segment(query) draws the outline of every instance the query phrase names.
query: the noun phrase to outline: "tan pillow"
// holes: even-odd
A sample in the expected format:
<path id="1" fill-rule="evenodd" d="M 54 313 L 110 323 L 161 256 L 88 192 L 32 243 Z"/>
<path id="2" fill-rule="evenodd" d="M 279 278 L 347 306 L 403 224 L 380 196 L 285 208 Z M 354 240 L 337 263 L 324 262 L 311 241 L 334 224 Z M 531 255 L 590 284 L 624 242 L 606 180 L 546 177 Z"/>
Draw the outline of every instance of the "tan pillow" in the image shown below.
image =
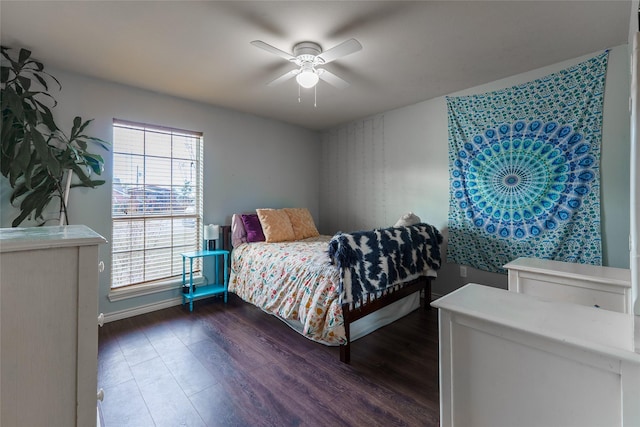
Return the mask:
<path id="1" fill-rule="evenodd" d="M 291 241 L 295 240 L 295 235 L 288 215 L 283 210 L 267 209 L 257 209 L 257 214 L 259 219 L 265 236 L 266 242 L 270 243 L 274 242 Z"/>
<path id="2" fill-rule="evenodd" d="M 311 237 L 319 236 L 319 233 L 316 227 L 312 216 L 307 208 L 286 208 L 282 210 L 285 211 L 289 218 L 295 235 L 295 240 L 305 239 Z"/>

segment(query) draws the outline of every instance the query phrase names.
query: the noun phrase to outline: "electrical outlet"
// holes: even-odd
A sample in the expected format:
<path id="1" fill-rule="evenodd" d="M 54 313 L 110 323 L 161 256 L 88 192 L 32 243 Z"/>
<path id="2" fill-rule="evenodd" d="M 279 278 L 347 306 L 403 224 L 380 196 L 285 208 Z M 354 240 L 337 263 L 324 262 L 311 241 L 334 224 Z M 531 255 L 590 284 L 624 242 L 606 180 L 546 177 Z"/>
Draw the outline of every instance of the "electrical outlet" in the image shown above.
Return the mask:
<path id="1" fill-rule="evenodd" d="M 467 267 L 462 265 L 460 267 L 460 277 L 466 278 L 467 276 Z"/>

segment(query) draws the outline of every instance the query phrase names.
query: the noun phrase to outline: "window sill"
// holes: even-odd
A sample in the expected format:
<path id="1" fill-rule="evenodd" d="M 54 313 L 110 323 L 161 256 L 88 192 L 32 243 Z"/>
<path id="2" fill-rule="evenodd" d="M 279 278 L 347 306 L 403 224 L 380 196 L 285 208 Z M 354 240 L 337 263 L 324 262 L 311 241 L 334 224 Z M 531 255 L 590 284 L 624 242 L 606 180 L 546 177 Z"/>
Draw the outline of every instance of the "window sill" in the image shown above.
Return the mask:
<path id="1" fill-rule="evenodd" d="M 155 294 L 173 290 L 180 290 L 182 286 L 182 280 L 178 278 L 165 281 L 129 286 L 118 289 L 111 289 L 108 295 L 109 302 L 113 302 Z M 203 277 L 194 278 L 194 284 L 198 285 L 203 282 Z"/>

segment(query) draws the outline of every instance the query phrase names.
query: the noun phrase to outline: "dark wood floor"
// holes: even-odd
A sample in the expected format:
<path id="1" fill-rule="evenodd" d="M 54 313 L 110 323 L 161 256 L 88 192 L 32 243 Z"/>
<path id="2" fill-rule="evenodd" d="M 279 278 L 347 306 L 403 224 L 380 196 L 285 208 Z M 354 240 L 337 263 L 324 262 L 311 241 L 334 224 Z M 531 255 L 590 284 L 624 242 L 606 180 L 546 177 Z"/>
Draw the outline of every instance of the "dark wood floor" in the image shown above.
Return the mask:
<path id="1" fill-rule="evenodd" d="M 315 343 L 301 336 L 279 320 L 231 295 L 226 306 L 218 297 L 196 302 L 193 313 L 180 306 L 106 324 L 100 331 L 99 368 L 98 383 L 106 392 L 101 408 L 106 427 L 138 426 L 372 426 L 437 426 L 439 421 L 437 310 L 419 310 L 353 343 L 350 366 L 339 362 L 339 349 Z"/>

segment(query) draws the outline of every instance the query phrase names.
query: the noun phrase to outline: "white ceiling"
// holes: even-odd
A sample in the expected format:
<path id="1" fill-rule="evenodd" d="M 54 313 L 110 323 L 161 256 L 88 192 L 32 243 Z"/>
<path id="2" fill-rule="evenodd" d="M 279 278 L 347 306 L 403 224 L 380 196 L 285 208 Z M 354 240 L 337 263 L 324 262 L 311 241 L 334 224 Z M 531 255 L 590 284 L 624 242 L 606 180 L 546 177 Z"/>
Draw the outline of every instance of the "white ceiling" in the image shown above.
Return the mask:
<path id="1" fill-rule="evenodd" d="M 2 1 L 0 5 L 0 37 L 3 45 L 27 48 L 48 67 L 54 67 L 192 100 L 225 107 L 314 129 L 323 129 L 394 108 L 408 105 L 607 48 L 627 43 L 631 9 L 630 1 L 359 1 L 228 1 Z M 317 88 L 317 107 L 313 107 L 313 90 L 303 91 L 300 104 L 295 79 L 276 87 L 266 87 L 267 83 L 295 66 L 249 44 L 256 38 L 290 53 L 297 41 L 316 41 L 326 50 L 350 38 L 355 38 L 364 46 L 361 51 L 328 64 L 326 68 L 351 83 L 349 88 L 338 90 L 321 81 Z"/>

